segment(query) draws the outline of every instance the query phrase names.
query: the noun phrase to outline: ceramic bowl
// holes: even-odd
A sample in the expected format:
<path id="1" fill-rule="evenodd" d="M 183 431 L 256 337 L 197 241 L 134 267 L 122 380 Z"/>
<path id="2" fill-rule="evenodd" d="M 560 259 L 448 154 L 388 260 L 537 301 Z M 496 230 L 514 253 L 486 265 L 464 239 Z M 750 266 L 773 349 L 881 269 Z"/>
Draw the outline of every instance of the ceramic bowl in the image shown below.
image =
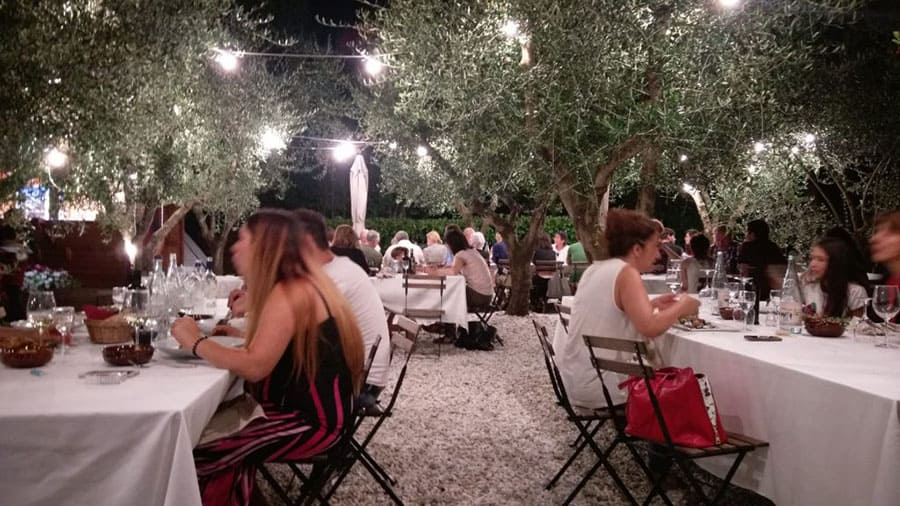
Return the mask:
<path id="1" fill-rule="evenodd" d="M 827 321 L 812 318 L 804 320 L 804 326 L 806 330 L 810 335 L 818 337 L 827 337 L 832 338 L 842 336 L 845 330 L 846 325 L 844 323 Z"/>
<path id="2" fill-rule="evenodd" d="M 0 349 L 0 360 L 5 365 L 12 368 L 31 368 L 40 367 L 48 363 L 53 357 L 54 350 L 49 344 L 29 341 L 16 344 L 12 346 Z"/>
<path id="3" fill-rule="evenodd" d="M 145 364 L 150 361 L 154 353 L 154 348 L 151 346 L 136 346 L 131 344 L 108 346 L 103 349 L 103 358 L 109 364 L 115 366 L 129 366 Z"/>

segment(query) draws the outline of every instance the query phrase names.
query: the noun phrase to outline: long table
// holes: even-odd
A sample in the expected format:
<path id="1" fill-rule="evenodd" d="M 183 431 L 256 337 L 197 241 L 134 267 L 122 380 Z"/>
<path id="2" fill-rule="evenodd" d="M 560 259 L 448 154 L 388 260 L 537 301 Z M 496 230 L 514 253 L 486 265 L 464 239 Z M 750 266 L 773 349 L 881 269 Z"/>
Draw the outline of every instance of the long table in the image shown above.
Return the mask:
<path id="1" fill-rule="evenodd" d="M 94 385 L 77 378 L 81 372 L 107 368 L 98 345 L 84 344 L 71 348 L 64 358 L 56 357 L 36 375 L 27 369 L 11 369 L 0 365 L 0 504 L 19 505 L 98 504 L 128 504 L 184 506 L 201 505 L 192 451 L 208 421 L 232 384 L 233 377 L 229 372 L 201 364 L 194 368 L 174 368 L 156 360 L 148 367 L 139 369 L 139 375 L 117 385 Z"/>
<path id="2" fill-rule="evenodd" d="M 900 351 L 875 348 L 871 343 L 855 342 L 848 338 L 827 339 L 808 336 L 785 337 L 782 342 L 750 342 L 743 338 L 744 332 L 704 332 L 672 330 L 657 339 L 658 348 L 665 363 L 675 366 L 689 366 L 709 376 L 725 429 L 768 441 L 771 447 L 748 454 L 734 479 L 735 483 L 769 498 L 779 505 L 896 506 L 900 503 Z M 714 474 L 723 477 L 732 458 L 723 458 L 698 461 Z M 753 333 L 770 334 L 775 330 L 757 326 Z M 557 325 L 557 339 L 563 330 Z"/>
<path id="3" fill-rule="evenodd" d="M 371 277 L 370 279 L 376 288 L 385 308 L 395 313 L 402 314 L 406 307 L 421 309 L 443 309 L 443 322 L 452 323 L 464 328 L 467 326 L 468 316 L 464 276 L 458 275 L 451 275 L 446 277 L 446 285 L 442 295 L 437 289 L 410 288 L 407 294 L 403 287 L 403 279 L 399 276 L 385 278 Z M 429 323 L 429 321 L 422 318 L 422 322 Z"/>

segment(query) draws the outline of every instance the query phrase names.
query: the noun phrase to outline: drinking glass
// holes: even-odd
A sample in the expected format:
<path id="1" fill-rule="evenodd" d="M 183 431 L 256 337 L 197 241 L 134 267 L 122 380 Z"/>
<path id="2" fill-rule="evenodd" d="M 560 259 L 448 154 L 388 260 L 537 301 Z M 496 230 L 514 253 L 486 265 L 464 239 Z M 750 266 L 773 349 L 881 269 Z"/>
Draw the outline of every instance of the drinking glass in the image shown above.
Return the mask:
<path id="1" fill-rule="evenodd" d="M 125 300 L 125 298 L 128 288 L 119 286 L 121 287 L 112 287 L 112 300 L 114 308 L 120 311 L 122 310 Z"/>
<path id="2" fill-rule="evenodd" d="M 27 318 L 30 325 L 39 330 L 39 339 L 43 338 L 45 329 L 53 322 L 53 317 L 52 310 L 56 305 L 54 295 L 52 291 L 31 291 L 27 304 Z"/>
<path id="3" fill-rule="evenodd" d="M 69 333 L 71 330 L 74 323 L 75 311 L 74 307 L 68 306 L 62 306 L 52 309 L 52 318 L 55 326 L 61 337 L 60 344 L 58 350 L 61 355 L 65 355 L 67 348 L 67 341 L 72 339 Z"/>
<path id="4" fill-rule="evenodd" d="M 781 300 L 781 289 L 772 289 L 770 292 L 769 299 L 767 305 L 767 313 L 766 322 L 767 326 L 778 326 L 778 320 L 779 308 Z"/>
<path id="5" fill-rule="evenodd" d="M 743 312 L 744 318 L 744 323 L 743 330 L 749 330 L 750 328 L 748 322 L 753 321 L 752 310 L 756 301 L 756 291 L 742 290 L 738 294 L 738 302 Z"/>
<path id="6" fill-rule="evenodd" d="M 666 284 L 673 294 L 677 294 L 681 289 L 682 285 L 682 281 L 680 275 L 680 271 L 668 271 L 666 277 Z"/>
<path id="7" fill-rule="evenodd" d="M 897 348 L 898 346 L 890 341 L 891 327 L 889 323 L 900 311 L 900 291 L 897 286 L 889 285 L 877 285 L 874 289 L 872 299 L 872 306 L 876 314 L 884 320 L 883 326 L 885 334 L 884 342 L 876 345 L 877 347 L 886 348 Z"/>
<path id="8" fill-rule="evenodd" d="M 742 284 L 739 282 L 727 282 L 726 286 L 727 286 L 729 296 L 728 303 L 729 306 L 733 305 L 737 300 L 738 295 L 742 288 Z"/>
<path id="9" fill-rule="evenodd" d="M 712 278 L 715 273 L 715 269 L 701 269 L 702 276 L 701 280 L 705 288 L 711 289 L 712 285 Z"/>

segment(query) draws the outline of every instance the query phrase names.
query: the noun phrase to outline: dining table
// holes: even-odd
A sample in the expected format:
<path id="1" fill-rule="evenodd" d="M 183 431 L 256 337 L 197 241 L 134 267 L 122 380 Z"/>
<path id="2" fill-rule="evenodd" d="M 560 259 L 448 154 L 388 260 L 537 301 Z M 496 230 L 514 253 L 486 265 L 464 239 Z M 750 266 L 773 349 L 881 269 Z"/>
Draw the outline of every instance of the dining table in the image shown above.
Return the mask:
<path id="1" fill-rule="evenodd" d="M 220 402 L 240 389 L 239 381 L 228 371 L 215 368 L 200 360 L 176 360 L 156 350 L 153 360 L 143 367 L 113 368 L 102 359 L 102 345 L 90 344 L 80 328 L 75 334 L 77 345 L 69 347 L 65 354 L 57 353 L 47 365 L 32 369 L 16 369 L 0 366 L 0 505 L 115 504 L 193 506 L 201 503 L 192 450 Z M 95 384 L 80 376 L 90 371 L 108 371 L 113 369 L 136 371 L 137 375 L 117 384 Z"/>
<path id="2" fill-rule="evenodd" d="M 708 376 L 724 428 L 770 443 L 768 447 L 748 454 L 732 482 L 768 498 L 778 505 L 900 506 L 900 350 L 875 347 L 871 338 L 854 339 L 849 329 L 839 338 L 814 337 L 805 333 L 781 336 L 781 341 L 749 341 L 744 335 L 774 335 L 778 329 L 756 325 L 745 331 L 739 322 L 719 320 L 703 310 L 700 316 L 717 328 L 689 331 L 674 327 L 656 339 L 657 348 L 665 365 L 691 368 Z M 720 478 L 726 473 L 732 457 L 716 457 L 696 462 Z M 554 339 L 566 338 L 565 331 L 558 322 Z M 565 298 L 562 304 L 572 306 L 572 298 Z"/>
<path id="3" fill-rule="evenodd" d="M 384 308 L 396 314 L 403 314 L 406 308 L 411 308 L 444 311 L 440 322 L 451 323 L 463 328 L 467 328 L 468 315 L 465 278 L 461 275 L 446 275 L 446 283 L 443 291 L 436 289 L 411 287 L 407 291 L 404 287 L 402 275 L 395 276 L 377 276 L 369 278 L 375 287 L 382 301 Z M 423 323 L 432 323 L 438 320 L 416 318 Z"/>

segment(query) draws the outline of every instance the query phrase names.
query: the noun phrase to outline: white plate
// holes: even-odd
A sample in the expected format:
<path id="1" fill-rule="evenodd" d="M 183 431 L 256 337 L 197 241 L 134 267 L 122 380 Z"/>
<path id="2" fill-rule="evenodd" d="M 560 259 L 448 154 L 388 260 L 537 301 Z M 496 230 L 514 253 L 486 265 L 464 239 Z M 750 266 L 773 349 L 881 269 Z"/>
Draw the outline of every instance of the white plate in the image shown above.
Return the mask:
<path id="1" fill-rule="evenodd" d="M 169 339 L 156 344 L 155 348 L 161 352 L 173 358 L 188 359 L 193 359 L 197 358 L 192 353 L 191 349 L 181 348 L 178 342 L 174 339 Z M 214 341 L 224 346 L 235 347 L 240 347 L 244 345 L 244 338 L 225 336 L 210 336 L 209 340 Z"/>
<path id="2" fill-rule="evenodd" d="M 673 328 L 684 331 L 691 332 L 735 332 L 740 330 L 739 328 L 723 322 L 711 322 L 707 320 L 710 327 L 696 328 L 680 323 L 673 324 Z"/>

